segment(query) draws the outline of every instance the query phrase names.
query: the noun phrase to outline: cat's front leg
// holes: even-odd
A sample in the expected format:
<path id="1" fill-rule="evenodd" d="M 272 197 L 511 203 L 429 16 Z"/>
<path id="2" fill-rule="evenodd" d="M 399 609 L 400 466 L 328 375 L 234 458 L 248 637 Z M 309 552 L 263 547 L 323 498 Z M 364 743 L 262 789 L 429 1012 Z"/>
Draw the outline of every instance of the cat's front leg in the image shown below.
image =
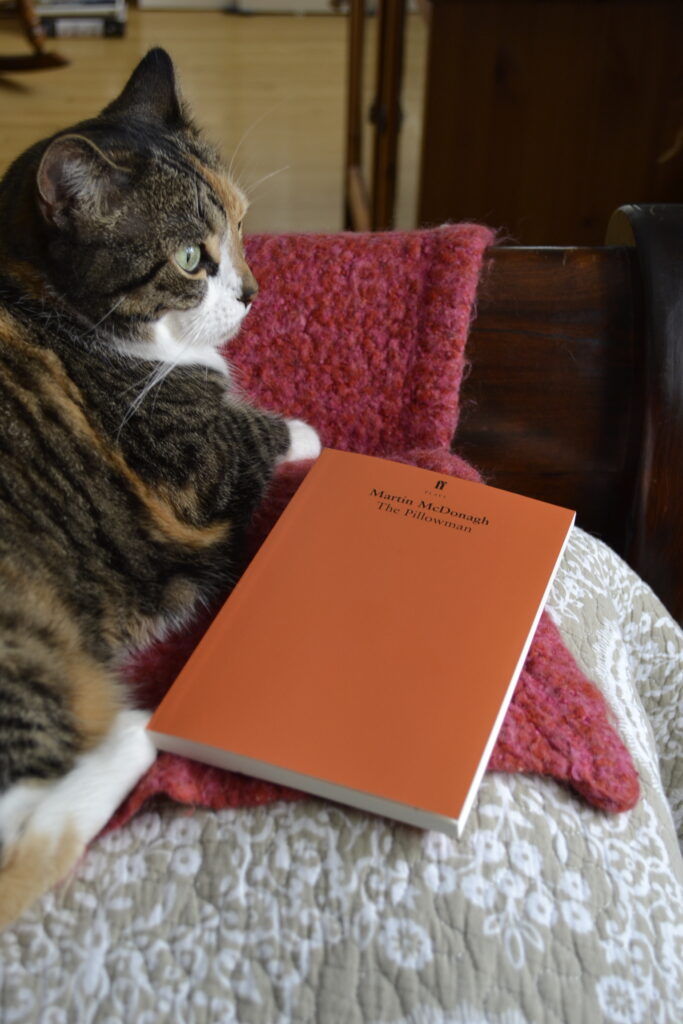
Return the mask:
<path id="1" fill-rule="evenodd" d="M 312 459 L 317 458 L 321 451 L 321 442 L 316 430 L 304 421 L 296 419 L 285 420 L 289 431 L 290 439 L 290 444 L 286 453 L 278 459 L 278 463 Z"/>

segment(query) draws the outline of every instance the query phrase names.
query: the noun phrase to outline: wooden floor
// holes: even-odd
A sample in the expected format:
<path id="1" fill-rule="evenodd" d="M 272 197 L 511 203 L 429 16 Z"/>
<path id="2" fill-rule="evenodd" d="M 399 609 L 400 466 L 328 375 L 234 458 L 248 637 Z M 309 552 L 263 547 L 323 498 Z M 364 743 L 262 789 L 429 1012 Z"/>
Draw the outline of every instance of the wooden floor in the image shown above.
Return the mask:
<path id="1" fill-rule="evenodd" d="M 128 34 L 122 39 L 84 38 L 50 40 L 50 44 L 73 62 L 65 69 L 0 76 L 0 174 L 14 157 L 33 142 L 98 111 L 119 92 L 132 68 L 150 47 L 161 44 L 171 53 L 179 70 L 183 88 L 198 121 L 233 163 L 239 179 L 251 196 L 248 231 L 336 231 L 342 227 L 342 167 L 344 148 L 347 22 L 345 16 L 245 16 L 208 12 L 141 12 L 134 9 L 129 12 Z M 397 227 L 413 227 L 419 142 L 419 106 L 424 57 L 423 30 L 417 17 L 407 49 L 403 154 Z M 0 54 L 28 52 L 13 20 L 0 20 Z"/>

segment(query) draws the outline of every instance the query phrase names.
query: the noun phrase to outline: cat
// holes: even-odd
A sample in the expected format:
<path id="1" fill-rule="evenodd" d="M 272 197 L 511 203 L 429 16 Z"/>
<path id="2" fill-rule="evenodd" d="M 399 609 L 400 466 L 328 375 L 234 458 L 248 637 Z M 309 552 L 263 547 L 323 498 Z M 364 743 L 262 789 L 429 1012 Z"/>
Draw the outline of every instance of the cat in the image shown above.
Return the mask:
<path id="1" fill-rule="evenodd" d="M 133 706 L 118 673 L 131 652 L 187 622 L 197 609 L 224 596 L 239 574 L 243 532 L 275 469 L 281 461 L 317 457 L 321 444 L 312 426 L 251 407 L 234 386 L 221 347 L 236 333 L 258 290 L 241 244 L 246 198 L 195 125 L 181 95 L 170 56 L 157 47 L 140 62 L 120 94 L 101 114 L 34 145 L 13 163 L 0 183 L 0 800 L 0 927 L 4 927 L 68 872 L 156 756 L 145 730 L 147 714 Z"/>

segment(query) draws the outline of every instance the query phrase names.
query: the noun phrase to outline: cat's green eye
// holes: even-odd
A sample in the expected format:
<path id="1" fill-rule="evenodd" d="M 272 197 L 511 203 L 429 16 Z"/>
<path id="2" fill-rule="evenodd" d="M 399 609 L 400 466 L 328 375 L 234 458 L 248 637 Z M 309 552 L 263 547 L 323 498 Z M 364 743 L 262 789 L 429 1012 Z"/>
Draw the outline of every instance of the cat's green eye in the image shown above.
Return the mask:
<path id="1" fill-rule="evenodd" d="M 182 247 L 176 251 L 174 258 L 179 267 L 184 271 L 188 273 L 192 273 L 197 270 L 201 261 L 201 251 L 199 246 L 195 245 L 188 245 Z"/>

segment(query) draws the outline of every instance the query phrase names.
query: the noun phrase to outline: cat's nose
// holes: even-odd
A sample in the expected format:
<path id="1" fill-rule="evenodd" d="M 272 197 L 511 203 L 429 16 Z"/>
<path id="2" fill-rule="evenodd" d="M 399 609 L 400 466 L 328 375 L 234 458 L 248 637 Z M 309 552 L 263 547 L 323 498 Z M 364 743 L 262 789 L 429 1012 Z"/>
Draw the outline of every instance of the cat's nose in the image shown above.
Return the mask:
<path id="1" fill-rule="evenodd" d="M 242 291 L 240 296 L 240 300 L 246 307 L 250 304 L 258 291 L 258 285 L 254 278 L 242 281 Z"/>

